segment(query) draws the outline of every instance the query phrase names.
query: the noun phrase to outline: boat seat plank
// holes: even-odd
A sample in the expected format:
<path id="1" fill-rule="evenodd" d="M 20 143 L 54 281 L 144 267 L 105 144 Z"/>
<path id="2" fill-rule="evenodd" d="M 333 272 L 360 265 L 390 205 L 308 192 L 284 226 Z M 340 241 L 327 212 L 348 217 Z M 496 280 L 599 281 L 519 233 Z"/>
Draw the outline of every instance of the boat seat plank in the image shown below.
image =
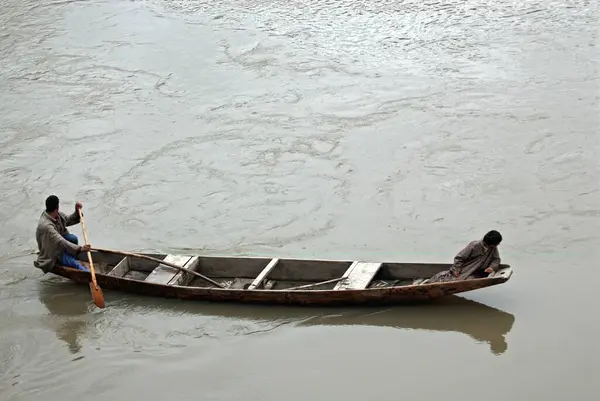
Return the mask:
<path id="1" fill-rule="evenodd" d="M 366 289 L 369 284 L 382 265 L 382 263 L 354 262 L 348 269 L 344 275 L 346 279 L 339 282 L 334 288 L 334 290 L 363 289 Z"/>
<path id="2" fill-rule="evenodd" d="M 127 273 L 130 269 L 130 258 L 131 257 L 127 256 L 121 260 L 108 274 L 108 276 L 123 278 Z"/>
<path id="3" fill-rule="evenodd" d="M 248 290 L 253 290 L 259 288 L 267 276 L 275 267 L 279 261 L 279 259 L 277 258 L 273 258 L 269 263 L 253 281 L 248 288 Z"/>
<path id="4" fill-rule="evenodd" d="M 181 271 L 169 266 L 163 265 L 159 265 L 146 277 L 145 282 L 156 284 L 166 285 Z M 179 255 L 167 255 L 163 260 L 170 263 L 183 267 L 185 267 L 185 265 L 191 258 L 191 256 Z"/>
<path id="5" fill-rule="evenodd" d="M 172 279 L 168 283 L 168 285 L 187 286 L 196 276 L 193 275 L 184 271 L 178 271 Z M 195 272 L 199 264 L 200 260 L 198 256 L 194 256 L 183 266 L 187 269 Z"/>

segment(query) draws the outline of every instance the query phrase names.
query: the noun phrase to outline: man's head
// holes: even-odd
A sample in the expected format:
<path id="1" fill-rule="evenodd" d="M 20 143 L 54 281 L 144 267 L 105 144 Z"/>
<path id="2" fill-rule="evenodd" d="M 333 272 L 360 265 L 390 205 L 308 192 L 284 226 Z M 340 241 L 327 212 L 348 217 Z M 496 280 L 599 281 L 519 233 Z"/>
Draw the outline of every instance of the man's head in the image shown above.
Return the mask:
<path id="1" fill-rule="evenodd" d="M 58 213 L 59 207 L 59 200 L 57 196 L 53 195 L 52 195 L 47 198 L 45 202 L 46 208 L 46 212 L 51 215 L 55 217 Z"/>
<path id="2" fill-rule="evenodd" d="M 502 237 L 500 233 L 495 230 L 491 230 L 493 231 L 489 231 L 484 237 L 483 240 L 485 244 L 485 245 L 489 246 L 494 247 L 498 246 L 501 242 L 502 241 Z"/>

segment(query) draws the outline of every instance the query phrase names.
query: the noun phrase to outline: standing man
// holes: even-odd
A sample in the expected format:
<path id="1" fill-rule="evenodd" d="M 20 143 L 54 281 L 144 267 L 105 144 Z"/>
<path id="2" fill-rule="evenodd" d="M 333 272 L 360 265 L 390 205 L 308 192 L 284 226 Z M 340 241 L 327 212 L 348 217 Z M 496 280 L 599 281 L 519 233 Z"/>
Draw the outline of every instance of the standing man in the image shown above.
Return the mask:
<path id="1" fill-rule="evenodd" d="M 89 270 L 74 257 L 81 252 L 86 252 L 90 250 L 90 245 L 78 246 L 78 238 L 67 230 L 67 227 L 80 223 L 80 219 L 78 211 L 82 208 L 82 203 L 76 202 L 74 213 L 68 216 L 59 211 L 59 200 L 57 196 L 51 195 L 45 201 L 46 208 L 40 217 L 36 231 L 36 236 L 39 252 L 38 258 L 34 265 L 45 273 L 51 271 L 54 266 L 58 264 L 68 267 L 74 268 L 88 272 Z"/>

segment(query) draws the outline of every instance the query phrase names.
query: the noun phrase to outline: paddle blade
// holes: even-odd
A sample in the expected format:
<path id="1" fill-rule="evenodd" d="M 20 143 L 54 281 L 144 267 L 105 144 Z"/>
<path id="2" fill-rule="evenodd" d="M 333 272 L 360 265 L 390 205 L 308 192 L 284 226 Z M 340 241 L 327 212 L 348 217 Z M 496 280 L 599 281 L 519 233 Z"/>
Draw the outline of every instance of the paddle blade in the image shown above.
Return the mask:
<path id="1" fill-rule="evenodd" d="M 104 308 L 105 306 L 104 297 L 101 288 L 97 285 L 90 281 L 89 285 L 90 289 L 93 299 L 94 303 L 100 308 Z"/>

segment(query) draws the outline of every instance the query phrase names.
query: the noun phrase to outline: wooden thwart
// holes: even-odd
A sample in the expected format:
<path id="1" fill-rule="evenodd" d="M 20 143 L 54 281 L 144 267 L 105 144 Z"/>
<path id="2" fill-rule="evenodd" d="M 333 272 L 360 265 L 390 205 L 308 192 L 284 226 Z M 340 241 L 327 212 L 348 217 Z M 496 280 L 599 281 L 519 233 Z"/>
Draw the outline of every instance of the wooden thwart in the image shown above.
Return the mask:
<path id="1" fill-rule="evenodd" d="M 112 276 L 116 277 L 123 278 L 126 273 L 130 270 L 130 258 L 127 256 L 120 261 L 108 274 L 108 276 Z"/>
<path id="2" fill-rule="evenodd" d="M 256 289 L 261 286 L 262 283 L 270 272 L 273 270 L 279 261 L 279 259 L 277 258 L 273 258 L 269 263 L 254 280 L 247 289 L 252 290 Z"/>
<path id="3" fill-rule="evenodd" d="M 193 280 L 195 276 L 185 271 L 179 271 L 168 283 L 168 285 L 174 285 L 185 286 L 189 284 Z M 200 260 L 197 256 L 193 256 L 185 265 L 184 267 L 192 271 L 196 271 Z"/>
<path id="4" fill-rule="evenodd" d="M 181 271 L 169 266 L 163 265 L 159 265 L 148 275 L 145 281 L 150 283 L 166 285 Z M 183 267 L 188 263 L 192 256 L 178 255 L 167 255 L 163 260 L 170 263 Z"/>
<path id="5" fill-rule="evenodd" d="M 343 277 L 347 279 L 338 283 L 334 288 L 334 290 L 365 289 L 366 289 L 373 278 L 381 267 L 383 263 L 372 263 L 355 261 L 347 270 Z"/>

